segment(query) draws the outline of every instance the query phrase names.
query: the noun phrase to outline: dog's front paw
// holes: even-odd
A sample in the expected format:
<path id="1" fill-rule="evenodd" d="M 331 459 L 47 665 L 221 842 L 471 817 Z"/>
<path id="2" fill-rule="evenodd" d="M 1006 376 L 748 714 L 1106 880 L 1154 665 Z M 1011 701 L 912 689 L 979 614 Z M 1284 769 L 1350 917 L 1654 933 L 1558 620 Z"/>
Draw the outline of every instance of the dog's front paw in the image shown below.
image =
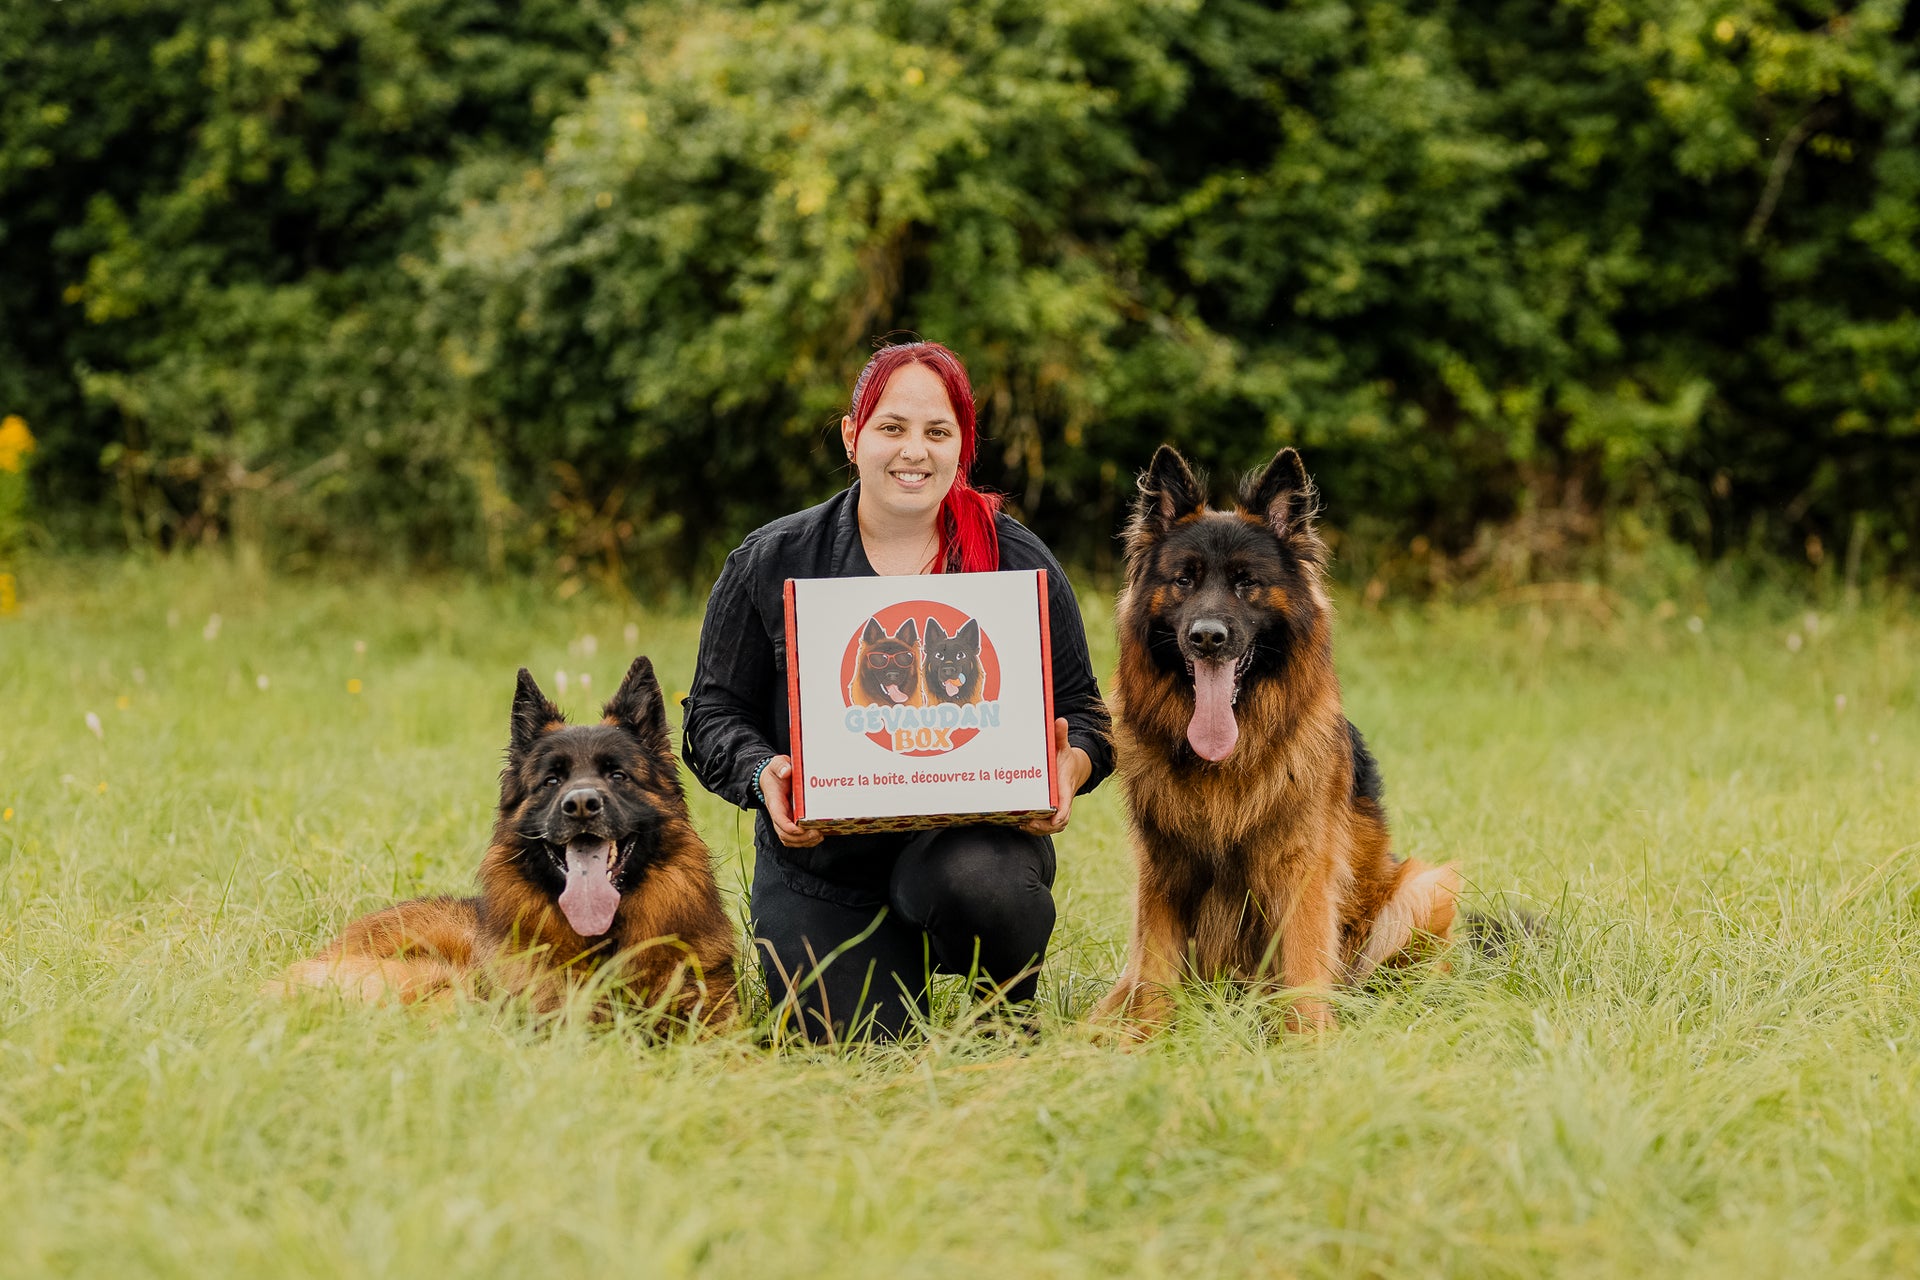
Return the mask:
<path id="1" fill-rule="evenodd" d="M 1096 1006 L 1089 1021 L 1097 1040 L 1119 1044 L 1136 1044 L 1146 1041 L 1165 1027 L 1172 1018 L 1172 1001 L 1164 989 L 1144 983 L 1122 979 Z"/>
<path id="2" fill-rule="evenodd" d="M 1285 1017 L 1285 1027 L 1291 1033 L 1312 1034 L 1330 1030 L 1336 1025 L 1332 1008 L 1326 1000 L 1316 997 L 1304 996 L 1295 999 L 1288 1007 Z"/>

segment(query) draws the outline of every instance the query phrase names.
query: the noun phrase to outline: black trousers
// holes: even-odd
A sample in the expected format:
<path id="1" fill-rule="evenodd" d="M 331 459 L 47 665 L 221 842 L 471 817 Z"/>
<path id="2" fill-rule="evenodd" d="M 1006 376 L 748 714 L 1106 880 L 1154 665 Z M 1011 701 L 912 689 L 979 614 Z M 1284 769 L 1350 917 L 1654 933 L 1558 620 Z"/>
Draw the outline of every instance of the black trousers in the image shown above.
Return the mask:
<path id="1" fill-rule="evenodd" d="M 857 1036 L 898 1039 L 916 1014 L 925 1015 L 931 972 L 973 974 L 981 993 L 999 993 L 1015 1005 L 1032 999 L 1056 915 L 1051 891 L 1056 867 L 1052 840 L 1005 827 L 978 824 L 907 836 L 894 852 L 877 851 L 853 882 L 825 879 L 765 850 L 757 857 L 751 900 L 756 948 L 775 1008 L 792 998 L 789 1027 L 818 1042 Z"/>

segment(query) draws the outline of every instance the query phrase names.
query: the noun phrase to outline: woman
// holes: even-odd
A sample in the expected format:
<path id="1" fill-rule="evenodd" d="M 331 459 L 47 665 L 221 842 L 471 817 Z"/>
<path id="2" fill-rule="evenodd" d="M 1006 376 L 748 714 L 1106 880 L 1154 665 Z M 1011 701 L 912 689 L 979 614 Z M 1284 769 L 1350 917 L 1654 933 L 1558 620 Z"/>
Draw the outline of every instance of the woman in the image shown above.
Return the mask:
<path id="1" fill-rule="evenodd" d="M 929 969 L 973 974 L 981 990 L 1017 1006 L 1032 999 L 1055 918 L 1053 836 L 1067 827 L 1074 794 L 1090 790 L 1112 771 L 1110 724 L 1091 667 L 1080 614 L 1065 575 L 1043 544 L 967 481 L 976 446 L 974 398 L 964 367 L 954 353 L 937 343 L 915 342 L 881 348 L 860 373 L 840 432 L 856 481 L 827 502 L 761 527 L 730 555 L 709 599 L 685 721 L 684 758 L 705 787 L 742 808 L 757 809 L 751 914 L 771 998 L 793 1001 L 799 1027 L 812 1040 L 868 1034 L 895 1039 L 925 1007 Z M 921 833 L 824 836 L 792 820 L 783 592 L 786 578 L 1047 569 L 1057 752 L 1063 799 L 1055 814 L 1020 829 L 975 824 Z"/>

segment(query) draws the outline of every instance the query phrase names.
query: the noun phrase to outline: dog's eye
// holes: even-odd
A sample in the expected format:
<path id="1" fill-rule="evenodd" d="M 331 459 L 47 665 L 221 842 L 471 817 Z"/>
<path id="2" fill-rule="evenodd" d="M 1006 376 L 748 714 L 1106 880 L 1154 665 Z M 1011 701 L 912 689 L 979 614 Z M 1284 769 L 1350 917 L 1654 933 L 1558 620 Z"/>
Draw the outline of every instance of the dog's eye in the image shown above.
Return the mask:
<path id="1" fill-rule="evenodd" d="M 1173 584 L 1177 587 L 1183 589 L 1191 588 L 1194 584 L 1194 579 L 1190 574 L 1183 572 L 1173 578 Z"/>
<path id="2" fill-rule="evenodd" d="M 552 787 L 560 784 L 562 778 L 557 774 L 550 774 L 543 780 L 542 787 Z"/>
<path id="3" fill-rule="evenodd" d="M 626 772 L 619 770 L 614 770 L 608 776 L 611 781 L 626 781 L 628 777 Z"/>

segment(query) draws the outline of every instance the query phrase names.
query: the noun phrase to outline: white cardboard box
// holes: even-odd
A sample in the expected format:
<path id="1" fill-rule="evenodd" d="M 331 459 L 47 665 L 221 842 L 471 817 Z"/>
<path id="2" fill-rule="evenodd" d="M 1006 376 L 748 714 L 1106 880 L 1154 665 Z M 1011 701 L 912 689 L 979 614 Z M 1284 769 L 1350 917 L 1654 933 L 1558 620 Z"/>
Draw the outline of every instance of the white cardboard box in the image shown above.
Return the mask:
<path id="1" fill-rule="evenodd" d="M 1053 812 L 1058 805 L 1045 570 L 998 573 L 789 580 L 786 584 L 786 624 L 795 817 L 801 826 L 832 831 L 908 830 L 975 822 L 1016 823 Z"/>

